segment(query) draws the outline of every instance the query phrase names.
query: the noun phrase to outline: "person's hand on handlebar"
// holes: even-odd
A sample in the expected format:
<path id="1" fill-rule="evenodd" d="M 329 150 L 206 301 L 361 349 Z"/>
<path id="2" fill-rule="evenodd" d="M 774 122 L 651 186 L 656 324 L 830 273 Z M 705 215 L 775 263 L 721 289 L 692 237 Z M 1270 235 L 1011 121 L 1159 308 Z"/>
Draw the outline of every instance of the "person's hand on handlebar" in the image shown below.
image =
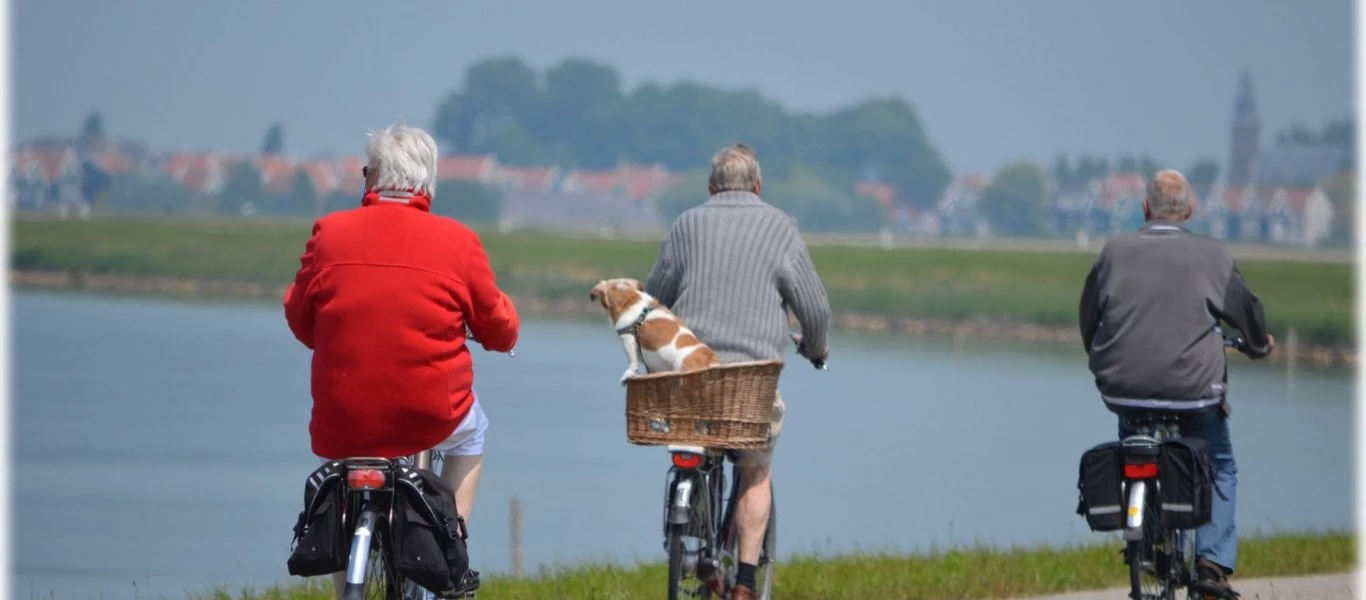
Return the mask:
<path id="1" fill-rule="evenodd" d="M 802 335 L 798 334 L 790 334 L 791 339 L 797 346 L 797 350 L 798 354 L 806 358 L 818 369 L 826 370 L 826 361 L 830 353 L 830 349 L 828 344 L 819 355 L 810 354 L 802 343 Z"/>

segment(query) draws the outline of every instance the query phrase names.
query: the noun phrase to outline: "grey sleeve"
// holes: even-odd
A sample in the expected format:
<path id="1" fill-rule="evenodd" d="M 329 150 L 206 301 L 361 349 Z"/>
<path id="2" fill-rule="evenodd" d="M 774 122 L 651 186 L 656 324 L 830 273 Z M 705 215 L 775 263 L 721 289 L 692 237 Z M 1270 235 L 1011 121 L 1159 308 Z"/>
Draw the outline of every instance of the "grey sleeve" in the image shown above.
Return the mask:
<path id="1" fill-rule="evenodd" d="M 1253 359 L 1264 357 L 1270 352 L 1268 334 L 1263 308 L 1258 297 L 1252 292 L 1235 263 L 1231 268 L 1225 287 L 1222 306 L 1219 317 L 1231 326 L 1241 332 L 1247 342 L 1247 355 Z"/>
<path id="2" fill-rule="evenodd" d="M 1081 338 L 1084 349 L 1089 355 L 1094 337 L 1099 328 L 1102 315 L 1101 311 L 1099 285 L 1099 274 L 1105 255 L 1104 248 L 1093 263 L 1082 289 L 1079 305 L 1079 323 Z"/>
<path id="3" fill-rule="evenodd" d="M 779 291 L 784 302 L 792 311 L 801 327 L 802 345 L 814 356 L 820 356 L 826 347 L 828 330 L 831 312 L 826 291 L 815 269 L 806 245 L 793 225 L 792 237 L 779 278 Z"/>
<path id="4" fill-rule="evenodd" d="M 670 308 L 677 300 L 679 289 L 678 261 L 675 255 L 679 226 L 677 221 L 661 243 L 659 252 L 654 265 L 645 282 L 645 292 L 654 297 L 663 305 Z"/>

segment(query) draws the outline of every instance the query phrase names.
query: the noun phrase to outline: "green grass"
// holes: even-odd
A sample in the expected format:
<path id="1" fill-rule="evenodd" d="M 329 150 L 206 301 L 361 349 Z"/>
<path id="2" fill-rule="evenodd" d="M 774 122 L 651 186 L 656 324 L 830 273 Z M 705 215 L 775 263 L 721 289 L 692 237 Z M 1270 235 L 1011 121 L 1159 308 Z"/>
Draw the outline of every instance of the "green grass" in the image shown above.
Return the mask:
<path id="1" fill-rule="evenodd" d="M 1062 548 L 1043 548 L 1002 551 L 983 549 L 964 549 L 905 556 L 877 554 L 781 559 L 776 576 L 775 595 L 785 600 L 912 599 L 1006 598 L 1125 586 L 1128 578 L 1116 543 Z M 608 600 L 662 597 L 667 576 L 663 564 L 628 567 L 585 565 L 546 570 L 523 579 L 486 578 L 480 596 L 501 600 L 526 600 L 547 598 Z M 1306 533 L 1245 539 L 1240 542 L 1238 579 L 1345 572 L 1356 566 L 1356 538 L 1346 533 Z M 218 600 L 326 600 L 332 598 L 329 577 L 252 592 L 216 591 L 199 598 Z"/>
<path id="2" fill-rule="evenodd" d="M 910 248 L 888 250 L 872 247 L 814 245 L 811 252 L 837 313 L 948 320 L 981 319 L 1074 328 L 1079 290 L 1093 258 L 1088 253 Z M 291 280 L 310 225 L 307 221 L 177 220 L 144 218 L 89 221 L 16 220 L 12 231 L 13 269 L 280 283 Z M 618 276 L 645 278 L 658 250 L 658 242 L 572 238 L 548 234 L 483 232 L 482 236 L 501 284 L 515 294 L 551 299 L 578 298 L 599 278 Z M 1306 343 L 1329 346 L 1354 345 L 1353 264 L 1245 259 L 1239 266 L 1264 303 L 1273 332 L 1280 336 L 1293 327 Z"/>

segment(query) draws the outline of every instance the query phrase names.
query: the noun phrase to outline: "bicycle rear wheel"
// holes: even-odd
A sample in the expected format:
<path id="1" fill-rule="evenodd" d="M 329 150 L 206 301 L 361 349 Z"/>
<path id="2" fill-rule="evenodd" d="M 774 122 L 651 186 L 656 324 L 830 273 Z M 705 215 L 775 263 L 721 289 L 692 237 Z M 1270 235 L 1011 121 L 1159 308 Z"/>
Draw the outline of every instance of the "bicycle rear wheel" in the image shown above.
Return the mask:
<path id="1" fill-rule="evenodd" d="M 1176 600 L 1179 584 L 1174 576 L 1172 556 L 1176 543 L 1174 532 L 1162 530 L 1154 512 L 1150 508 L 1143 524 L 1143 535 L 1141 539 L 1128 542 L 1125 550 L 1126 560 L 1129 564 L 1131 589 L 1130 598 L 1134 600 Z"/>
<path id="2" fill-rule="evenodd" d="M 374 509 L 366 507 L 358 516 L 356 532 L 352 539 L 350 561 L 348 568 L 348 580 L 343 589 L 342 600 L 403 600 L 404 580 L 394 567 L 390 552 L 388 527 L 379 521 Z M 364 577 L 360 583 L 350 582 L 350 574 L 356 569 L 363 571 Z"/>

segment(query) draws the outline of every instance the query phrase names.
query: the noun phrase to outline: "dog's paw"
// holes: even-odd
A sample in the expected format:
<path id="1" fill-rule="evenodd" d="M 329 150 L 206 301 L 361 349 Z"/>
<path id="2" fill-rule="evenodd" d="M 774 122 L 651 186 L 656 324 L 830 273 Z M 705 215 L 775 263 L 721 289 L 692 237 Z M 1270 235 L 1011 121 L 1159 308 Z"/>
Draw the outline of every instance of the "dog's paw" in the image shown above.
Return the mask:
<path id="1" fill-rule="evenodd" d="M 624 383 L 630 378 L 638 373 L 635 368 L 628 368 L 622 375 L 620 379 L 620 383 Z"/>

